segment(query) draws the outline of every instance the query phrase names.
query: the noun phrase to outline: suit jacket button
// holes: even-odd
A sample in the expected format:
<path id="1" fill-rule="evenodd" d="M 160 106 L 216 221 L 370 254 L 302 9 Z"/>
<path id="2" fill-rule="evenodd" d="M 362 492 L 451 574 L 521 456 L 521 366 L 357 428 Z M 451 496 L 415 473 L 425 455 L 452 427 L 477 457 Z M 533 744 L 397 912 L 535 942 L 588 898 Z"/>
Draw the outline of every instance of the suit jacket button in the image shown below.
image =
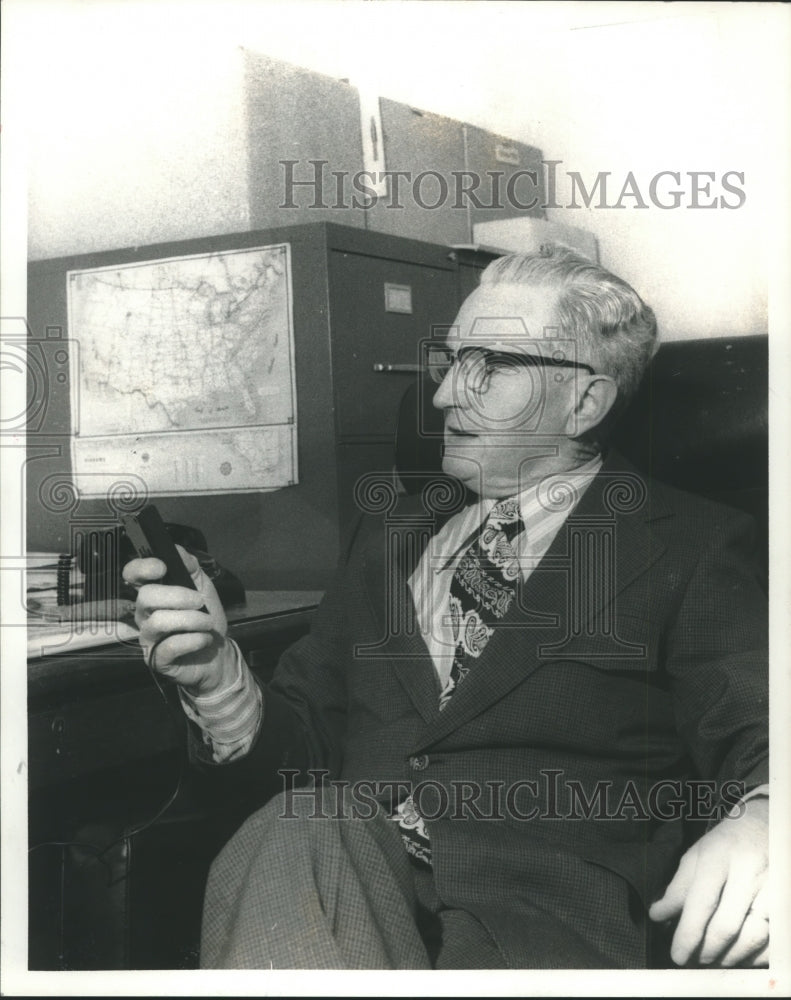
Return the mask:
<path id="1" fill-rule="evenodd" d="M 413 770 L 422 771 L 426 769 L 429 763 L 429 757 L 426 755 L 418 755 L 416 756 L 410 757 L 409 763 Z"/>

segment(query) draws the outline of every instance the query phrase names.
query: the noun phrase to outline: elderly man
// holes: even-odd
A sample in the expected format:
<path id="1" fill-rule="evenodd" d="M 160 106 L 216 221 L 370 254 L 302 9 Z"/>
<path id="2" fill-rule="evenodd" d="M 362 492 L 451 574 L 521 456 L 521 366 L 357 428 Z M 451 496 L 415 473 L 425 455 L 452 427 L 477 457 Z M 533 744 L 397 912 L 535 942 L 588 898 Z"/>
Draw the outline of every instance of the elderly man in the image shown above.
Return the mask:
<path id="1" fill-rule="evenodd" d="M 657 344 L 654 315 L 629 285 L 595 264 L 560 250 L 503 257 L 490 265 L 442 344 L 431 347 L 429 368 L 439 384 L 433 403 L 445 413 L 444 482 L 432 491 L 363 517 L 308 636 L 284 654 L 269 685 L 260 687 L 230 640 L 214 589 L 185 553 L 198 592 L 159 585 L 163 565 L 154 559 L 130 563 L 125 576 L 138 585 L 137 619 L 146 656 L 157 670 L 175 680 L 196 735 L 192 753 L 207 766 L 241 772 L 248 781 L 279 768 L 290 787 L 249 818 L 214 863 L 205 897 L 203 966 L 306 968 L 520 968 L 645 967 L 652 959 L 652 928 L 669 929 L 677 965 L 758 965 L 767 962 L 768 924 L 764 890 L 767 864 L 765 606 L 749 560 L 750 520 L 734 511 L 646 480 L 607 446 L 608 428 L 636 388 Z"/>

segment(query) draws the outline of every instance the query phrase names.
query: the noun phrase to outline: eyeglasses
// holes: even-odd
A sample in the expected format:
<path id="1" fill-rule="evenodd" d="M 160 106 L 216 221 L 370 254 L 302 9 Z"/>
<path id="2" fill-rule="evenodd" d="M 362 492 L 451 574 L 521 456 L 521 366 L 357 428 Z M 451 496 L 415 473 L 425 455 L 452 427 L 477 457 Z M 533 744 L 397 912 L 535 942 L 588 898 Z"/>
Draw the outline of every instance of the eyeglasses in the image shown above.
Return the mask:
<path id="1" fill-rule="evenodd" d="M 491 378 L 497 373 L 506 373 L 525 368 L 569 368 L 585 370 L 590 374 L 595 374 L 594 369 L 587 364 L 566 359 L 559 351 L 549 356 L 502 352 L 475 346 L 463 347 L 455 352 L 448 348 L 431 345 L 428 349 L 427 371 L 434 382 L 441 383 L 452 369 L 457 368 L 464 378 L 466 388 L 479 394 L 487 391 Z"/>

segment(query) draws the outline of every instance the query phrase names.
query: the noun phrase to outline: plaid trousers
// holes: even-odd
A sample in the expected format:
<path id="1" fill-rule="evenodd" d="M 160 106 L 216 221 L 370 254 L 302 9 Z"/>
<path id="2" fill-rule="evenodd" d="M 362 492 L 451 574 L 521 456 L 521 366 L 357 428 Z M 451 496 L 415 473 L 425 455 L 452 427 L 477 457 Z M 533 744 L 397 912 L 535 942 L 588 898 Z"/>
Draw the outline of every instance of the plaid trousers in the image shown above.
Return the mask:
<path id="1" fill-rule="evenodd" d="M 404 850 L 395 824 L 382 813 L 371 819 L 337 817 L 349 813 L 333 792 L 318 788 L 312 801 L 303 794 L 281 794 L 249 818 L 216 859 L 209 874 L 204 906 L 201 951 L 202 968 L 357 969 L 506 968 L 505 960 L 485 927 L 466 911 L 444 907 L 434 891 L 432 873 L 416 870 Z"/>

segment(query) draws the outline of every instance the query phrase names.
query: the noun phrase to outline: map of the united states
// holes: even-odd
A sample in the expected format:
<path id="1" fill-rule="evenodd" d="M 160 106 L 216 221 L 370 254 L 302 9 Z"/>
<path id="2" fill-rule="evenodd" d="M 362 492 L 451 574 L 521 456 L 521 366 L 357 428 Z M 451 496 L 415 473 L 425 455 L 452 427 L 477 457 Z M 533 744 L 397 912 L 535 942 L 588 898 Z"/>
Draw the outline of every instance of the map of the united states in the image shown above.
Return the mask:
<path id="1" fill-rule="evenodd" d="M 133 471 L 143 475 L 151 492 L 171 492 L 269 488 L 295 482 L 295 414 L 289 246 L 282 245 L 73 272 L 69 276 L 69 335 L 79 343 L 79 392 L 73 394 L 74 443 L 73 454 L 75 473 Z M 95 493 L 87 479 L 83 488 Z"/>

